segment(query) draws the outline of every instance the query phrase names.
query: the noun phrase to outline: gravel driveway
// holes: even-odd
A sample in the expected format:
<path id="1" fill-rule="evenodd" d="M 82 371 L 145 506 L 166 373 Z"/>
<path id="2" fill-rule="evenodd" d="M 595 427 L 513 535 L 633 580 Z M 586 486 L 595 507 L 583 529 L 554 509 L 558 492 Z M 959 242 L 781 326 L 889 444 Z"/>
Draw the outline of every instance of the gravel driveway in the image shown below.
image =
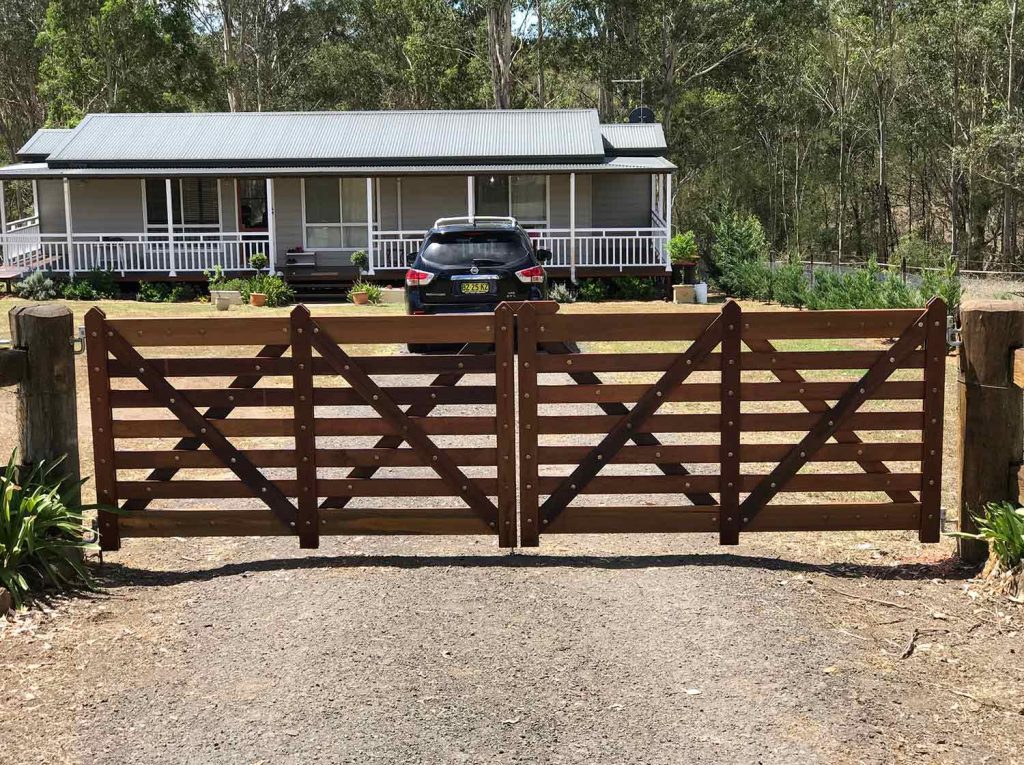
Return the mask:
<path id="1" fill-rule="evenodd" d="M 3 633 L 0 738 L 5 762 L 146 763 L 711 763 L 984 762 L 1019 763 L 1024 728 L 1019 624 L 964 596 L 962 575 L 943 561 L 908 563 L 921 549 L 893 534 L 879 546 L 864 544 L 856 534 L 829 537 L 850 564 L 819 566 L 804 536 L 749 537 L 733 555 L 701 537 L 564 537 L 530 554 L 498 553 L 489 541 L 451 538 L 328 539 L 316 554 L 298 551 L 293 540 L 131 540 L 105 563 L 106 595 L 58 603 L 53 612 L 23 618 Z M 914 628 L 926 630 L 908 659 L 899 659 Z"/>

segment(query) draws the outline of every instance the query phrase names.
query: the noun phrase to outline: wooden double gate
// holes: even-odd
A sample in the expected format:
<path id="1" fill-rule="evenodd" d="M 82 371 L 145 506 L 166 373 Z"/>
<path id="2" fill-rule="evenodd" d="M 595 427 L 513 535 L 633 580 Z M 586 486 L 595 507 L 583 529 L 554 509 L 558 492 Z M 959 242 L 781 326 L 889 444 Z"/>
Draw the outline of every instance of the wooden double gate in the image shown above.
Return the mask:
<path id="1" fill-rule="evenodd" d="M 719 312 L 559 313 L 555 303 L 505 303 L 491 315 L 315 317 L 302 305 L 285 318 L 110 319 L 94 308 L 86 319 L 95 476 L 102 547 L 117 550 L 123 537 L 296 535 L 302 547 L 316 547 L 323 534 L 491 534 L 502 547 L 537 546 L 543 533 L 717 532 L 722 544 L 736 544 L 741 531 L 917 529 L 923 542 L 939 539 L 946 309 L 938 299 L 922 310 L 816 312 L 746 311 L 730 300 Z M 405 343 L 442 345 L 436 355 L 405 354 Z"/>

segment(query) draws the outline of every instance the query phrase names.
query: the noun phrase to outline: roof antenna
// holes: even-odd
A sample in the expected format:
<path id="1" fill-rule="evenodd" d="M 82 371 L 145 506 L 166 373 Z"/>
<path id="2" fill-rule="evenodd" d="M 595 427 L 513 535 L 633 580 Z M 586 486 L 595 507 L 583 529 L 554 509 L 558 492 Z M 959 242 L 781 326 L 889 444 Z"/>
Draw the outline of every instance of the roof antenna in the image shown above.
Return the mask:
<path id="1" fill-rule="evenodd" d="M 655 116 L 653 110 L 647 107 L 644 102 L 644 78 L 635 78 L 633 79 L 613 79 L 612 84 L 639 84 L 640 88 L 640 101 L 639 106 L 635 107 L 629 112 L 628 119 L 628 123 L 652 123 L 656 122 Z"/>

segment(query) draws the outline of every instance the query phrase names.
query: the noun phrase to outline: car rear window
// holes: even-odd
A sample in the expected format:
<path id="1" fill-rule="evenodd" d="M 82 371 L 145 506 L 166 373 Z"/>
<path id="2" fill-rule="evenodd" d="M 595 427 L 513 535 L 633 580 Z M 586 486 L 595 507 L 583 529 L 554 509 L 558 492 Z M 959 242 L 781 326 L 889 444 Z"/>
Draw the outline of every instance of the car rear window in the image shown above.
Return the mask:
<path id="1" fill-rule="evenodd" d="M 428 242 L 421 255 L 421 259 L 426 263 L 441 268 L 468 267 L 475 265 L 484 267 L 516 264 L 528 259 L 530 254 L 522 239 L 516 232 L 506 231 L 466 231 L 436 234 Z"/>

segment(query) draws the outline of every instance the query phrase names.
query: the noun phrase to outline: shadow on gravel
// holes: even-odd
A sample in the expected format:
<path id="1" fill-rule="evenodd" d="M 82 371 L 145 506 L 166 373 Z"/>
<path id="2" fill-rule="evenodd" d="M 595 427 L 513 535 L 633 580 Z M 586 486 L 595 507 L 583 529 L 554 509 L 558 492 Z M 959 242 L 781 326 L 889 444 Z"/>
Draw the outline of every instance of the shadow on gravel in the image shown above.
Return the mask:
<path id="1" fill-rule="evenodd" d="M 112 588 L 127 586 L 167 586 L 181 583 L 214 580 L 218 578 L 273 571 L 342 568 L 388 568 L 411 569 L 449 568 L 566 568 L 616 570 L 687 567 L 708 567 L 815 573 L 840 578 L 864 578 L 880 580 L 968 579 L 977 569 L 962 566 L 952 558 L 926 564 L 914 563 L 893 565 L 844 563 L 818 564 L 767 557 L 729 554 L 635 555 L 611 556 L 566 556 L 509 553 L 502 555 L 446 555 L 430 556 L 356 555 L 295 557 L 225 564 L 214 568 L 173 571 L 154 571 L 108 562 L 98 571 L 101 586 Z"/>

